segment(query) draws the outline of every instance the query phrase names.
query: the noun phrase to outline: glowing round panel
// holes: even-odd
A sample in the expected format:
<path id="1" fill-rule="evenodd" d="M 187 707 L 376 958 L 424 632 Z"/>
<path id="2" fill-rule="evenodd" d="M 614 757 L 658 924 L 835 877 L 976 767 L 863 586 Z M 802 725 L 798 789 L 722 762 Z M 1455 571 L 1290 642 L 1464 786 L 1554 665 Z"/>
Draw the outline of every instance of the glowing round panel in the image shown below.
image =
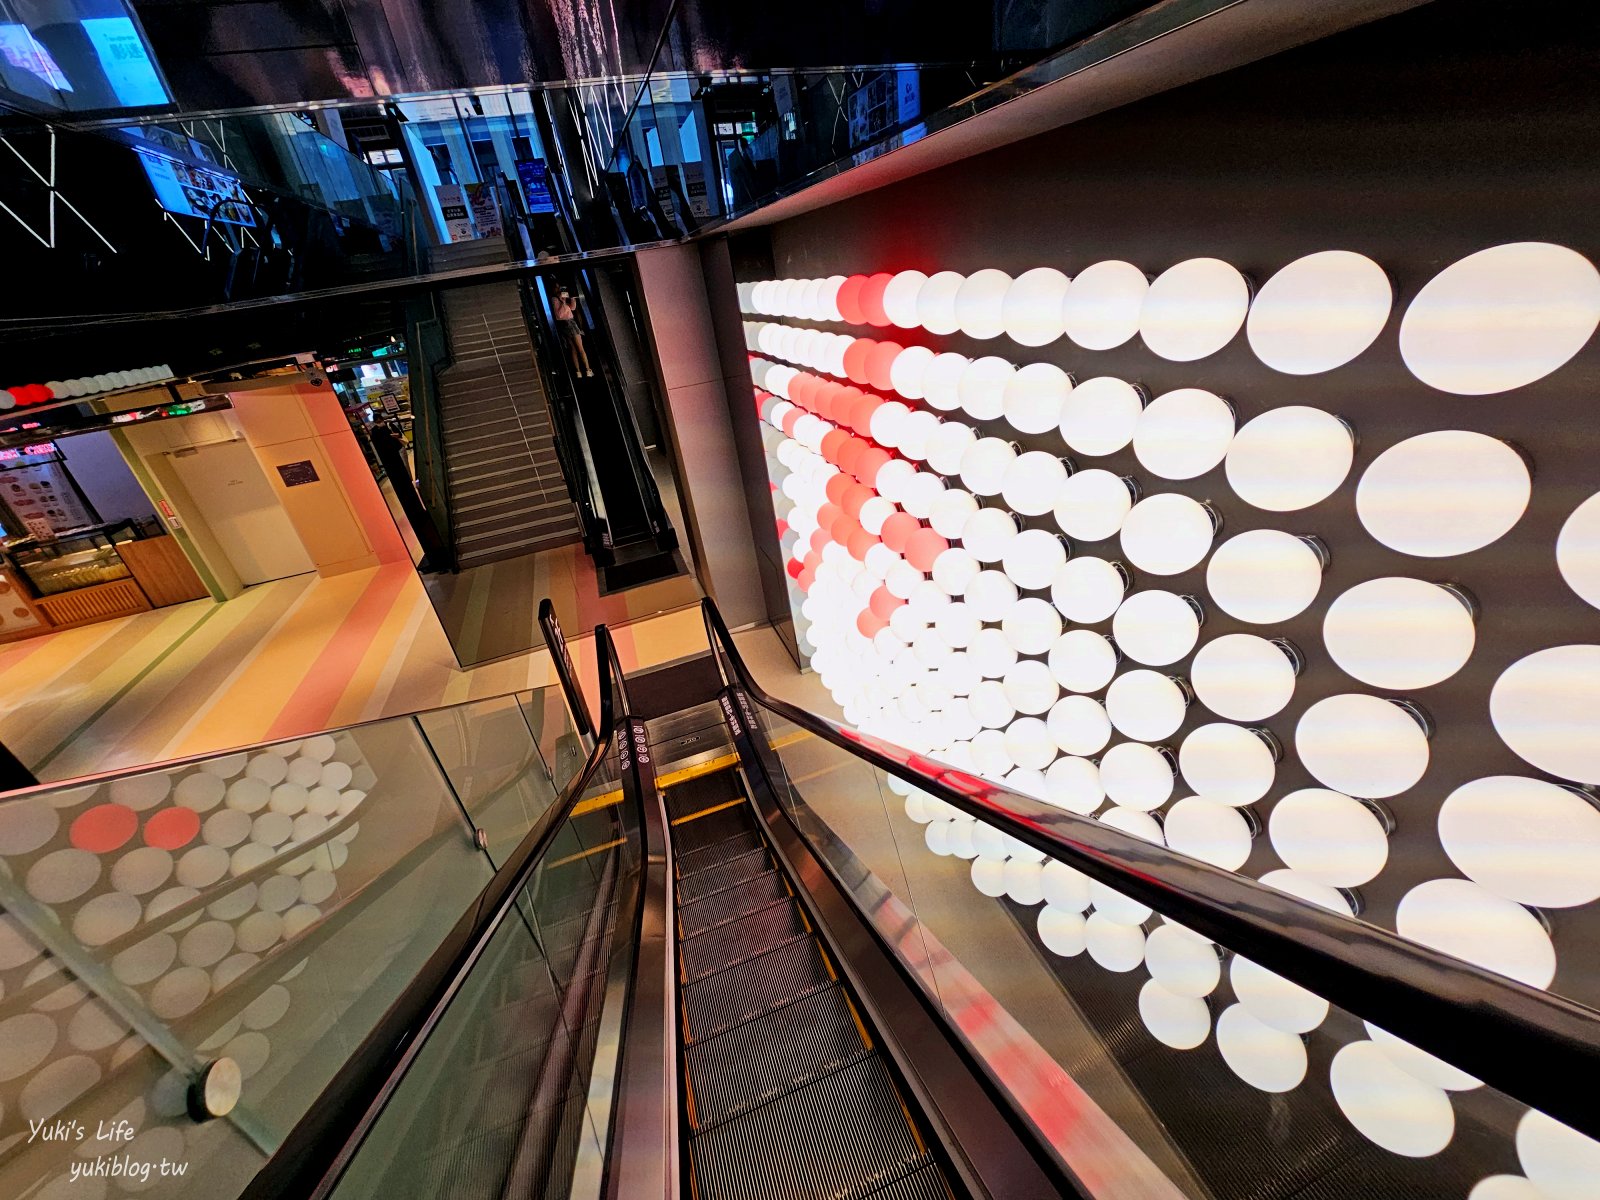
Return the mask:
<path id="1" fill-rule="evenodd" d="M 989 339 L 999 336 L 1004 330 L 1003 308 L 1006 295 L 1012 284 L 1012 278 L 1004 272 L 993 268 L 980 270 L 965 279 L 958 290 L 955 300 L 955 316 L 960 330 L 968 336 L 977 339 Z"/>
<path id="2" fill-rule="evenodd" d="M 1026 906 L 1038 905 L 1043 902 L 1042 881 L 1042 867 L 1040 863 L 1011 858 L 1004 866 L 1004 891 L 1013 901 Z"/>
<path id="3" fill-rule="evenodd" d="M 895 274 L 890 280 L 883 293 L 883 309 L 890 323 L 901 328 L 913 328 L 920 324 L 918 316 L 918 294 L 928 277 L 923 273 L 912 269 Z"/>
<path id="4" fill-rule="evenodd" d="M 1439 841 L 1456 866 L 1471 879 L 1499 895 L 1518 902 L 1541 907 L 1570 907 L 1589 903 L 1600 897 L 1600 811 L 1585 799 L 1560 786 L 1532 778 L 1502 775 L 1484 778 L 1462 785 L 1450 794 L 1438 814 Z"/>
<path id="5" fill-rule="evenodd" d="M 1132 495 L 1125 481 L 1110 471 L 1092 468 L 1073 473 L 1056 489 L 1053 511 L 1057 523 L 1067 536 L 1086 541 L 1098 541 L 1112 537 L 1118 532 L 1133 503 Z"/>
<path id="6" fill-rule="evenodd" d="M 1076 956 L 1085 950 L 1087 932 L 1085 918 L 1079 913 L 1048 904 L 1040 910 L 1037 920 L 1037 928 L 1040 939 L 1044 946 L 1054 954 L 1064 957 Z"/>
<path id="7" fill-rule="evenodd" d="M 95 854 L 76 848 L 66 848 L 51 852 L 38 859 L 29 867 L 25 880 L 26 889 L 33 898 L 44 904 L 51 905 L 63 904 L 75 899 L 87 892 L 99 878 L 101 867 L 100 860 Z"/>
<path id="8" fill-rule="evenodd" d="M 1197 796 L 1178 800 L 1166 813 L 1163 827 L 1167 845 L 1190 856 L 1228 870 L 1238 870 L 1249 857 L 1252 839 L 1250 826 L 1237 809 L 1211 799 Z"/>
<path id="9" fill-rule="evenodd" d="M 1143 741 L 1158 741 L 1172 735 L 1182 724 L 1187 706 L 1183 691 L 1172 679 L 1159 672 L 1148 670 L 1131 670 L 1114 679 L 1107 691 L 1105 704 L 1113 725 L 1126 736 Z"/>
<path id="10" fill-rule="evenodd" d="M 1092 814 L 1104 801 L 1104 793 L 1099 781 L 1098 765 L 1086 758 L 1069 755 L 1057 758 L 1045 771 L 1046 801 L 1054 806 L 1082 815 Z M 1048 882 L 1052 865 L 1071 871 L 1065 864 L 1047 864 L 1046 877 Z M 1074 875 L 1081 879 L 1081 875 L 1074 871 Z M 1087 903 L 1087 890 L 1084 894 Z"/>
<path id="11" fill-rule="evenodd" d="M 1035 516 L 1050 512 L 1069 476 L 1065 464 L 1055 455 L 1042 451 L 1029 451 L 1020 455 L 1007 471 L 1002 486 L 1001 497 L 1010 508 L 1023 515 Z"/>
<path id="12" fill-rule="evenodd" d="M 1482 1082 L 1438 1058 L 1425 1052 L 1369 1022 L 1362 1022 L 1372 1040 L 1396 1067 L 1418 1080 L 1445 1090 L 1473 1090 L 1482 1086 Z"/>
<path id="13" fill-rule="evenodd" d="M 1541 1191 L 1525 1178 L 1517 1175 L 1499 1174 L 1479 1179 L 1465 1200 L 1549 1200 L 1548 1195 Z"/>
<path id="14" fill-rule="evenodd" d="M 1048 652 L 1061 635 L 1062 623 L 1057 611 L 1047 600 L 1031 597 L 1020 600 L 1002 618 L 1001 631 L 1006 640 L 1021 654 L 1039 655 Z"/>
<path id="15" fill-rule="evenodd" d="M 1596 494 L 1580 504 L 1563 525 L 1556 543 L 1556 558 L 1559 571 L 1570 588 L 1590 605 L 1600 608 L 1600 494 Z"/>
<path id="16" fill-rule="evenodd" d="M 1409 306 L 1400 326 L 1400 350 L 1407 367 L 1423 382 L 1442 391 L 1463 395 L 1488 395 L 1533 383 L 1563 365 L 1583 348 L 1600 322 L 1600 274 L 1584 256 L 1564 247 L 1537 241 L 1495 246 L 1458 260 L 1427 283 Z"/>
<path id="17" fill-rule="evenodd" d="M 1141 1020 L 1151 1035 L 1168 1047 L 1180 1050 L 1192 1049 L 1204 1043 L 1211 1031 L 1209 1010 L 1204 1000 L 1172 993 L 1153 978 L 1143 985 L 1137 1000 Z"/>
<path id="18" fill-rule="evenodd" d="M 1015 719 L 1006 729 L 1004 735 L 1006 751 L 1020 767 L 1036 770 L 1041 770 L 1049 765 L 1057 756 L 1057 749 L 1043 721 L 1035 717 L 1028 716 Z"/>
<path id="19" fill-rule="evenodd" d="M 957 386 L 957 395 L 962 409 L 976 421 L 991 421 L 1000 418 L 1004 412 L 1004 400 L 1008 388 L 1017 373 L 1016 368 L 1004 359 L 992 355 L 969 361 Z"/>
<path id="20" fill-rule="evenodd" d="M 1050 363 L 1033 363 L 1016 370 L 1005 384 L 1002 395 L 1002 414 L 1007 422 L 1021 433 L 1042 434 L 1059 428 L 1063 406 L 1072 389 L 1071 379 L 1066 372 Z"/>
<path id="21" fill-rule="evenodd" d="M 987 622 L 1000 622 L 1018 600 L 1016 585 L 1006 576 L 999 571 L 987 570 L 979 573 L 968 586 L 965 593 L 965 601 L 980 618 Z"/>
<path id="22" fill-rule="evenodd" d="M 960 532 L 963 547 L 978 561 L 987 563 L 1000 561 L 1019 534 L 1015 518 L 1010 512 L 999 508 L 981 508 L 968 517 Z"/>
<path id="23" fill-rule="evenodd" d="M 994 496 L 1001 492 L 1008 471 L 1018 456 L 1010 443 L 995 437 L 984 437 L 974 442 L 962 456 L 960 477 L 966 489 L 978 496 Z"/>
<path id="24" fill-rule="evenodd" d="M 961 538 L 968 519 L 978 512 L 978 503 L 970 493 L 960 489 L 944 489 L 929 507 L 929 523 L 936 532 L 948 539 Z"/>
<path id="25" fill-rule="evenodd" d="M 1530 764 L 1554 775 L 1584 783 L 1600 783 L 1600 646 L 1579 644 L 1549 648 L 1521 658 L 1500 675 L 1490 694 L 1490 717 L 1495 730 L 1510 749 Z"/>
<path id="26" fill-rule="evenodd" d="M 1403 897 L 1396 911 L 1396 929 L 1402 936 L 1535 987 L 1546 989 L 1555 975 L 1556 953 L 1548 933 L 1537 918 L 1520 905 L 1496 895 L 1473 881 L 1453 879 L 1436 879 L 1416 886 Z"/>
<path id="27" fill-rule="evenodd" d="M 904 349 L 894 359 L 890 369 L 890 382 L 894 391 L 907 400 L 923 400 L 926 374 L 935 357 L 935 352 L 926 347 L 912 346 Z"/>
<path id="28" fill-rule="evenodd" d="M 1045 267 L 1029 270 L 1018 276 L 1010 285 L 1002 305 L 1002 323 L 1005 334 L 1020 345 L 1033 347 L 1045 345 L 1060 338 L 1065 331 L 1063 305 L 1069 291 L 1070 279 L 1057 269 Z"/>
<path id="29" fill-rule="evenodd" d="M 1335 887 L 1356 887 L 1371 880 L 1383 870 L 1388 858 L 1388 836 L 1382 823 L 1370 809 L 1340 792 L 1310 787 L 1292 792 L 1277 801 L 1267 826 L 1274 849 L 1289 867 L 1321 883 Z"/>
<path id="30" fill-rule="evenodd" d="M 1107 970 L 1122 973 L 1136 969 L 1143 960 L 1145 936 L 1136 923 L 1119 923 L 1111 921 L 1103 911 L 1095 911 L 1088 916 L 1085 929 L 1086 944 L 1089 955 L 1098 965 Z"/>
<path id="31" fill-rule="evenodd" d="M 1437 585 L 1412 578 L 1386 577 L 1367 581 L 1344 592 L 1330 606 L 1324 620 L 1323 639 L 1331 657 L 1349 675 L 1376 688 L 1420 689 L 1442 681 L 1458 672 L 1472 654 L 1475 642 L 1475 627 L 1472 615 L 1458 598 Z"/>
<path id="32" fill-rule="evenodd" d="M 1353 360 L 1371 345 L 1385 326 L 1392 304 L 1392 287 L 1383 269 L 1368 257 L 1348 251 L 1327 251 L 1304 256 L 1276 272 L 1259 291 L 1247 319 L 1247 338 L 1260 361 L 1280 372 L 1300 376 L 1327 372 Z"/>
<path id="33" fill-rule="evenodd" d="M 1213 993 L 1221 980 L 1221 963 L 1216 948 L 1212 943 L 1172 924 L 1163 924 L 1149 934 L 1146 946 L 1146 964 L 1153 979 L 1174 994 L 1198 999 Z"/>
<path id="34" fill-rule="evenodd" d="M 1429 1157 L 1442 1151 L 1452 1139 L 1455 1124 L 1453 1107 L 1445 1091 L 1410 1076 L 1392 1063 L 1383 1050 L 1370 1040 L 1347 1044 L 1335 1054 L 1330 1071 L 1330 1085 L 1336 1102 L 1347 1119 L 1365 1138 L 1389 1152 L 1406 1157 Z"/>
<path id="35" fill-rule="evenodd" d="M 1446 557 L 1466 553 L 1494 543 L 1518 522 L 1530 501 L 1531 483 L 1527 466 L 1515 450 L 1502 441 L 1479 433 L 1445 430 L 1414 436 L 1383 451 L 1364 472 L 1356 492 L 1357 513 L 1365 529 L 1380 543 L 1399 552 L 1424 557 Z"/>
<path id="36" fill-rule="evenodd" d="M 1292 1090 L 1303 1081 L 1308 1067 L 1306 1046 L 1298 1035 L 1276 1029 L 1260 1021 L 1241 1004 L 1234 1004 L 1225 1010 L 1218 1019 L 1216 1033 L 1218 1050 L 1231 1070 L 1250 1086 L 1267 1093 L 1280 1093 Z"/>
<path id="37" fill-rule="evenodd" d="M 1282 531 L 1267 529 L 1244 532 L 1227 540 L 1218 549 L 1207 566 L 1206 588 L 1221 610 L 1242 621 L 1257 624 L 1275 624 L 1289 620 L 1306 609 L 1315 598 L 1322 582 L 1323 564 L 1315 550 L 1303 540 Z"/>
<path id="38" fill-rule="evenodd" d="M 1005 573 L 1020 589 L 1039 590 L 1049 588 L 1067 562 L 1066 548 L 1059 537 L 1045 530 L 1031 529 L 1020 533 L 1005 547 L 1002 562 Z"/>
<path id="39" fill-rule="evenodd" d="M 1000 679 L 1017 661 L 1016 652 L 999 629 L 983 629 L 973 638 L 968 653 L 972 664 L 985 679 Z"/>
<path id="40" fill-rule="evenodd" d="M 1123 602 L 1113 617 L 1112 632 L 1118 646 L 1129 658 L 1146 665 L 1159 666 L 1176 662 L 1190 652 L 1198 639 L 1200 620 L 1195 608 L 1184 598 L 1165 590 L 1148 590 L 1134 593 Z"/>
<path id="41" fill-rule="evenodd" d="M 1104 706 L 1089 697 L 1075 695 L 1061 698 L 1050 708 L 1046 726 L 1056 743 L 1066 754 L 1081 757 L 1098 753 L 1110 739 L 1111 725 Z"/>
<path id="42" fill-rule="evenodd" d="M 915 309 L 916 323 L 932 333 L 943 335 L 954 333 L 958 327 L 956 301 L 964 280 L 960 274 L 950 271 L 942 271 L 931 276 L 917 288 Z"/>
<path id="43" fill-rule="evenodd" d="M 1007 700 L 1021 713 L 1035 715 L 1049 712 L 1059 696 L 1060 690 L 1045 663 L 1031 659 L 1020 661 L 1007 671 L 1002 682 Z"/>
<path id="44" fill-rule="evenodd" d="M 1122 573 L 1111 563 L 1103 559 L 1089 556 L 1072 557 L 1059 569 L 1051 583 L 1051 597 L 1058 610 L 1069 620 L 1082 624 L 1098 623 L 1111 617 L 1124 598 L 1127 585 Z"/>
<path id="45" fill-rule="evenodd" d="M 1351 796 L 1375 799 L 1397 795 L 1415 785 L 1426 771 L 1429 760 L 1428 738 L 1408 711 L 1379 697 L 1357 694 L 1339 694 L 1313 704 L 1301 717 L 1295 732 L 1295 750 L 1306 769 L 1324 786 Z"/>
<path id="46" fill-rule="evenodd" d="M 1199 795 L 1226 805 L 1241 806 L 1256 802 L 1268 792 L 1275 777 L 1275 761 L 1272 751 L 1260 737 L 1241 726 L 1225 723 L 1211 723 L 1198 727 L 1189 733 L 1180 747 L 1179 765 L 1186 781 Z"/>
<path id="47" fill-rule="evenodd" d="M 1196 388 L 1183 388 L 1160 395 L 1145 408 L 1138 421 L 1133 440 L 1134 452 L 1140 463 L 1155 474 L 1170 479 L 1189 479 L 1204 474 L 1223 461 L 1235 432 L 1234 415 L 1229 405 L 1211 392 Z"/>
<path id="48" fill-rule="evenodd" d="M 1068 446 L 1082 454 L 1094 456 L 1108 455 L 1124 448 L 1133 440 L 1143 408 L 1141 394 L 1132 384 L 1113 376 L 1101 376 L 1086 380 L 1074 387 L 1063 400 L 1058 428 Z"/>
<path id="49" fill-rule="evenodd" d="M 1123 345 L 1139 331 L 1140 316 L 1149 288 L 1149 280 L 1137 266 L 1118 260 L 1108 260 L 1091 265 L 1072 280 L 1062 306 L 1061 318 L 1065 333 L 1074 342 L 1085 349 L 1104 350 Z"/>
<path id="50" fill-rule="evenodd" d="M 930 406 L 941 411 L 953 411 L 961 406 L 960 384 L 966 373 L 971 361 L 966 356 L 953 352 L 944 352 L 935 356 L 923 372 L 922 385 L 925 399 Z"/>
<path id="51" fill-rule="evenodd" d="M 1082 693 L 1094 692 L 1106 687 L 1115 673 L 1117 662 L 1116 650 L 1106 638 L 1090 630 L 1074 629 L 1059 636 L 1048 649 L 1047 664 L 1057 682 L 1066 690 Z"/>
<path id="52" fill-rule="evenodd" d="M 1206 643 L 1196 654 L 1190 666 L 1190 682 L 1199 701 L 1217 715 L 1234 721 L 1259 721 L 1278 713 L 1292 697 L 1295 685 L 1295 671 L 1292 663 L 1282 650 L 1265 639 L 1250 634 L 1228 634 Z"/>
<path id="53" fill-rule="evenodd" d="M 1521 1117 L 1516 1130 L 1515 1141 L 1518 1157 L 1524 1171 L 1540 1193 L 1540 1200 L 1592 1200 L 1594 1181 L 1600 1177 L 1600 1143 L 1578 1132 L 1537 1110 L 1530 1109 Z"/>
<path id="54" fill-rule="evenodd" d="M 1165 757 L 1153 747 L 1137 742 L 1122 742 L 1110 748 L 1101 759 L 1100 768 L 1101 783 L 1109 800 L 1122 809 L 1144 814 L 1159 808 L 1170 797 L 1174 781 L 1170 765 Z M 1155 834 L 1147 836 L 1147 840 L 1161 842 L 1158 829 Z"/>
<path id="55" fill-rule="evenodd" d="M 1189 496 L 1173 493 L 1161 493 L 1142 500 L 1131 507 L 1120 532 L 1120 543 L 1130 562 L 1137 568 L 1159 575 L 1179 574 L 1198 565 L 1210 550 L 1214 536 L 1214 527 L 1210 511 Z"/>
<path id="56" fill-rule="evenodd" d="M 1166 270 L 1151 284 L 1140 313 L 1139 330 L 1147 347 L 1159 356 L 1173 361 L 1188 362 L 1206 357 L 1224 348 L 1244 323 L 1250 304 L 1250 286 L 1233 266 L 1214 258 L 1198 258 L 1184 261 Z"/>
<path id="57" fill-rule="evenodd" d="M 927 462 L 935 471 L 946 476 L 959 474 L 963 455 L 978 439 L 970 426 L 958 421 L 944 420 L 930 434 L 927 441 Z"/>
<path id="58" fill-rule="evenodd" d="M 1243 957 L 1235 957 L 1230 968 L 1230 982 L 1237 997 L 1257 1019 L 1274 1028 L 1291 1033 L 1306 1033 L 1318 1027 L 1327 1017 L 1330 1007 L 1326 1000 Z"/>

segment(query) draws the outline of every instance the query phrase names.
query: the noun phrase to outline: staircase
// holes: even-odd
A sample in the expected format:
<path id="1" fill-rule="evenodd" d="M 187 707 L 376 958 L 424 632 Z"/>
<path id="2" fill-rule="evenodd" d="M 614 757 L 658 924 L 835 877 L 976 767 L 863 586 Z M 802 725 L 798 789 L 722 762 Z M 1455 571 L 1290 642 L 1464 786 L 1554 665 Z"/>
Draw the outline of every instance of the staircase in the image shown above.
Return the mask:
<path id="1" fill-rule="evenodd" d="M 442 432 L 457 560 L 462 569 L 581 540 L 580 522 L 560 469 L 544 389 L 515 282 L 499 281 L 441 292 L 454 363 L 438 375 Z M 429 257 L 433 271 L 504 262 L 504 248 L 497 238 L 434 248 Z"/>

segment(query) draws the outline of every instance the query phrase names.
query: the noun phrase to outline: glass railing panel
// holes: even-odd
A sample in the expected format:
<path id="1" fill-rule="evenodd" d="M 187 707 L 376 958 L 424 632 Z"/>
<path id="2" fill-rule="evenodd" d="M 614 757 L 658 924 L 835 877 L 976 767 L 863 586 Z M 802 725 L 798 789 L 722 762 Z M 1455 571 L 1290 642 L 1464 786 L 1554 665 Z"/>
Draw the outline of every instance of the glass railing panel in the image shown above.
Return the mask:
<path id="1" fill-rule="evenodd" d="M 631 961 L 640 865 L 637 820 L 629 807 L 613 800 L 614 783 L 601 779 L 560 827 L 537 866 L 369 1131 L 334 1190 L 340 1199 L 402 1195 L 487 1194 L 593 1195 L 605 1142 L 603 1122 L 610 1098 L 594 1094 L 596 1081 L 608 1088 L 614 1071 L 621 992 L 611 985 L 618 965 Z"/>
<path id="2" fill-rule="evenodd" d="M 472 822 L 487 835 L 486 852 L 494 865 L 501 866 L 558 798 L 559 791 L 549 772 L 519 697 L 505 696 L 418 714 L 417 720 L 435 756 Z"/>
<path id="3" fill-rule="evenodd" d="M 79 982 L 66 989 L 26 960 L 0 972 L 0 1045 L 10 1045 L 3 1023 L 19 1017 L 47 1032 L 34 1014 L 49 1013 L 56 1035 L 38 1060 L 10 1064 L 0 1122 L 22 1121 L 31 1108 L 20 1100 L 30 1087 L 52 1093 L 68 1064 L 91 1082 L 63 1112 L 70 1117 L 128 1070 L 119 1050 L 124 1027 L 148 1041 L 172 1066 L 188 1072 L 218 1056 L 237 1060 L 244 1078 L 242 1101 L 228 1120 L 269 1153 L 298 1120 L 487 883 L 493 873 L 420 730 L 402 718 L 76 787 L 38 791 L 0 805 L 0 900 L 9 924 L 46 945 Z M 74 1028 L 94 1050 L 70 1054 Z M 211 1175 L 209 1196 L 232 1195 Z"/>
<path id="4" fill-rule="evenodd" d="M 517 695 L 524 715 L 557 790 L 564 791 L 583 767 L 593 742 L 591 737 L 579 734 L 560 687 L 553 685 Z M 609 763 L 603 763 L 600 769 L 603 777 L 615 780 Z"/>

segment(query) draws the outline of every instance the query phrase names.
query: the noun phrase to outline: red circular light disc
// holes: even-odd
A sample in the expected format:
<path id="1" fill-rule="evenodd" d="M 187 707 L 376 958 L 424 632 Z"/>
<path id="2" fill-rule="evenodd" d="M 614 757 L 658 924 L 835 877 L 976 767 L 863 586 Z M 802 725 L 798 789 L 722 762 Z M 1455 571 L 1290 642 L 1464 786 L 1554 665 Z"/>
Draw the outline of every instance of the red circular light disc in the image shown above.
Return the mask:
<path id="1" fill-rule="evenodd" d="M 853 324 L 863 324 L 866 320 L 866 316 L 861 307 L 860 300 L 861 291 L 868 281 L 867 277 L 862 275 L 853 275 L 848 277 L 840 287 L 836 299 L 836 305 L 844 321 Z"/>
<path id="2" fill-rule="evenodd" d="M 831 506 L 840 506 L 842 511 L 842 501 L 847 490 L 854 482 L 842 473 L 831 476 L 825 485 L 825 495 Z M 819 523 L 823 519 L 819 512 Z"/>
<path id="3" fill-rule="evenodd" d="M 829 462 L 839 465 L 839 452 L 850 439 L 850 435 L 845 431 L 837 428 L 824 435 L 821 444 L 821 453 Z"/>
<path id="4" fill-rule="evenodd" d="M 903 553 L 908 562 L 918 570 L 924 573 L 931 573 L 935 559 L 949 547 L 947 540 L 931 528 L 920 528 L 908 538 Z"/>
<path id="5" fill-rule="evenodd" d="M 883 306 L 884 293 L 893 276 L 887 273 L 878 273 L 870 277 L 862 287 L 859 298 L 859 304 L 866 323 L 876 327 L 887 327 L 892 323 Z"/>
<path id="6" fill-rule="evenodd" d="M 785 568 L 790 577 L 797 579 L 804 568 L 803 562 L 797 559 L 791 559 L 785 564 Z"/>
<path id="7" fill-rule="evenodd" d="M 796 407 L 785 415 L 781 423 L 782 430 L 789 438 L 794 438 L 796 425 L 800 418 L 805 414 L 803 409 Z"/>
<path id="8" fill-rule="evenodd" d="M 828 502 L 822 505 L 817 514 L 817 520 L 820 532 L 831 530 L 832 524 L 842 515 L 842 511 L 836 503 Z"/>
<path id="9" fill-rule="evenodd" d="M 865 637 L 869 639 L 873 638 L 878 632 L 887 627 L 887 621 L 878 617 L 869 610 L 862 610 L 858 615 L 856 623 L 858 631 Z"/>
<path id="10" fill-rule="evenodd" d="M 804 568 L 814 573 L 817 568 L 821 565 L 822 559 L 820 549 L 813 548 L 803 557 L 802 564 Z M 826 544 L 825 537 L 822 544 Z"/>
<path id="11" fill-rule="evenodd" d="M 870 487 L 874 487 L 878 472 L 893 458 L 888 452 L 879 447 L 873 446 L 859 456 L 854 474 L 858 480 Z"/>
<path id="12" fill-rule="evenodd" d="M 837 463 L 841 470 L 854 476 L 856 474 L 855 467 L 858 458 L 868 447 L 867 443 L 858 437 L 848 436 L 846 442 L 839 448 Z"/>
<path id="13" fill-rule="evenodd" d="M 146 822 L 143 833 L 145 842 L 150 846 L 169 851 L 177 850 L 191 842 L 200 833 L 200 819 L 198 813 L 186 807 L 177 806 L 164 809 L 154 815 Z"/>
<path id="14" fill-rule="evenodd" d="M 863 394 L 863 398 L 853 407 L 851 426 L 865 437 L 870 437 L 871 418 L 886 401 L 879 397 L 869 394 Z"/>
<path id="15" fill-rule="evenodd" d="M 808 563 L 813 555 L 817 555 L 819 563 L 821 550 L 832 541 L 827 527 L 820 527 L 811 534 L 809 541 L 810 549 L 806 557 Z"/>
<path id="16" fill-rule="evenodd" d="M 73 847 L 97 854 L 104 854 L 117 850 L 127 843 L 138 830 L 138 818 L 132 809 L 120 804 L 106 803 L 94 807 L 81 814 L 70 826 L 69 837 Z"/>
<path id="17" fill-rule="evenodd" d="M 872 594 L 869 600 L 869 607 L 871 612 L 885 620 L 896 610 L 906 602 L 890 593 L 886 586 L 880 586 Z"/>
<path id="18" fill-rule="evenodd" d="M 814 570 L 809 568 L 802 570 L 796 580 L 797 586 L 803 591 L 809 591 L 815 580 L 815 574 Z"/>
<path id="19" fill-rule="evenodd" d="M 779 517 L 775 523 L 777 535 L 781 539 L 788 531 L 790 527 L 787 521 Z"/>
<path id="20" fill-rule="evenodd" d="M 846 376 L 855 384 L 864 384 L 868 383 L 867 363 L 869 355 L 878 344 L 874 340 L 866 338 L 856 338 L 846 350 L 843 357 Z"/>
<path id="21" fill-rule="evenodd" d="M 855 560 L 864 562 L 867 553 L 879 539 L 865 530 L 858 522 L 851 534 L 846 546 L 848 551 Z"/>
<path id="22" fill-rule="evenodd" d="M 879 535 L 884 544 L 897 553 L 904 554 L 910 538 L 921 527 L 918 519 L 910 514 L 902 511 L 893 514 L 885 520 Z"/>
<path id="23" fill-rule="evenodd" d="M 809 411 L 815 412 L 815 403 L 811 388 L 814 381 L 813 377 L 801 374 L 794 377 L 789 383 L 788 388 L 792 402 Z"/>
<path id="24" fill-rule="evenodd" d="M 893 363 L 904 348 L 896 342 L 878 342 L 867 355 L 866 366 L 867 382 L 873 387 L 881 391 L 894 391 L 890 374 Z"/>
<path id="25" fill-rule="evenodd" d="M 866 486 L 852 481 L 846 490 L 843 499 L 839 501 L 841 507 L 848 515 L 858 520 L 863 505 L 876 494 Z"/>

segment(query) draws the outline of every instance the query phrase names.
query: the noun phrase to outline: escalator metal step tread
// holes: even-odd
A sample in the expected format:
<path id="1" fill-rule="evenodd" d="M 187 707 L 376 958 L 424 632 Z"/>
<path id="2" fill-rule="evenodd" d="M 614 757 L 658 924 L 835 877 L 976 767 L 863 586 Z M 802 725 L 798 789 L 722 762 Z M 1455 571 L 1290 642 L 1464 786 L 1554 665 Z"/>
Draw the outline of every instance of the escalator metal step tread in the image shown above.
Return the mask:
<path id="1" fill-rule="evenodd" d="M 680 906 L 678 912 L 682 937 L 688 938 L 745 915 L 789 895 L 782 878 L 776 870 L 769 870 L 763 874 Z"/>
<path id="2" fill-rule="evenodd" d="M 521 1124 L 513 1123 L 449 1147 L 429 1156 L 423 1167 L 424 1186 L 417 1194 L 429 1196 L 450 1196 L 454 1200 L 493 1200 L 501 1197 L 506 1173 L 512 1159 L 521 1131 Z"/>
<path id="3" fill-rule="evenodd" d="M 947 1185 L 942 1171 L 937 1163 L 930 1162 L 914 1171 L 902 1176 L 867 1194 L 871 1200 L 950 1200 L 951 1192 Z"/>
<path id="4" fill-rule="evenodd" d="M 695 1099 L 695 1128 L 701 1132 L 802 1086 L 869 1054 L 841 988 L 837 986 L 812 994 L 756 1020 L 749 1021 L 686 1049 L 687 1071 Z"/>
<path id="5" fill-rule="evenodd" d="M 786 899 L 777 901 L 746 916 L 680 942 L 680 954 L 685 982 L 693 982 L 808 933 L 797 905 Z"/>
<path id="6" fill-rule="evenodd" d="M 739 804 L 672 827 L 672 840 L 679 853 L 686 855 L 740 833 L 756 831 L 757 827 L 748 805 Z"/>
<path id="7" fill-rule="evenodd" d="M 679 878 L 685 879 L 763 845 L 763 839 L 758 832 L 750 830 L 679 856 L 677 862 Z"/>
<path id="8" fill-rule="evenodd" d="M 730 859 L 716 867 L 701 871 L 679 882 L 677 888 L 679 904 L 688 904 L 697 899 L 746 881 L 773 868 L 763 846 Z"/>
<path id="9" fill-rule="evenodd" d="M 807 938 L 783 945 L 683 988 L 683 1005 L 690 1042 L 703 1041 L 809 994 L 835 984 L 814 939 Z"/>
<path id="10" fill-rule="evenodd" d="M 702 1200 L 854 1200 L 879 1193 L 884 1186 L 922 1169 L 931 1162 L 916 1140 L 883 1062 L 875 1054 L 691 1139 Z"/>

